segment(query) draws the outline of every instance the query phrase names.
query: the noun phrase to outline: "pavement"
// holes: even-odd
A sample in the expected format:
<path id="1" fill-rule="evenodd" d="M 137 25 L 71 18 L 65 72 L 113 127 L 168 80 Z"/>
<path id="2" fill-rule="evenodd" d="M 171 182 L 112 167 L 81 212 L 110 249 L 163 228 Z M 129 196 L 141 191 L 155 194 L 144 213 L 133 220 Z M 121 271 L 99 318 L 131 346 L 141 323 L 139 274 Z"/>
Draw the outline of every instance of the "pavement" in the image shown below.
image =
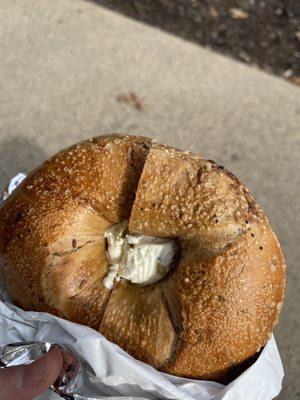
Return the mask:
<path id="1" fill-rule="evenodd" d="M 152 28 L 111 12 L 91 3 L 77 0 L 9 0 L 0 3 L 0 186 L 4 186 L 10 177 L 20 171 L 27 171 L 63 147 L 85 138 L 109 132 L 122 132 L 152 136 L 165 143 L 202 154 L 224 165 L 240 177 L 252 191 L 268 215 L 279 237 L 286 257 L 288 280 L 286 299 L 279 325 L 275 331 L 286 374 L 283 391 L 279 399 L 297 400 L 300 396 L 299 372 L 300 368 L 300 319 L 299 315 L 300 271 L 298 266 L 300 235 L 299 169 L 300 141 L 300 93 L 299 88 L 279 79 Z"/>

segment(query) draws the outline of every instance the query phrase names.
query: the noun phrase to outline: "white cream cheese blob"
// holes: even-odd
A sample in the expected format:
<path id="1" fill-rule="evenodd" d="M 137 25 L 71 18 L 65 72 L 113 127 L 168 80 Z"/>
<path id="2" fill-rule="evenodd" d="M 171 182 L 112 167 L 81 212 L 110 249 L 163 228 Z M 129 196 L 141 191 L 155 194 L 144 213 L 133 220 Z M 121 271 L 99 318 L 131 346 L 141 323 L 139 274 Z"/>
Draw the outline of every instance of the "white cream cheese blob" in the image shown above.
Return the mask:
<path id="1" fill-rule="evenodd" d="M 178 242 L 173 239 L 160 238 L 149 236 L 127 234 L 128 230 L 128 221 L 114 225 L 108 228 L 105 233 L 105 237 L 107 240 L 107 254 L 110 265 L 110 268 L 107 275 L 104 279 L 104 285 L 109 289 L 113 289 L 114 280 L 119 280 L 122 278 L 131 282 L 145 286 L 156 282 L 163 278 L 169 271 L 179 249 Z"/>

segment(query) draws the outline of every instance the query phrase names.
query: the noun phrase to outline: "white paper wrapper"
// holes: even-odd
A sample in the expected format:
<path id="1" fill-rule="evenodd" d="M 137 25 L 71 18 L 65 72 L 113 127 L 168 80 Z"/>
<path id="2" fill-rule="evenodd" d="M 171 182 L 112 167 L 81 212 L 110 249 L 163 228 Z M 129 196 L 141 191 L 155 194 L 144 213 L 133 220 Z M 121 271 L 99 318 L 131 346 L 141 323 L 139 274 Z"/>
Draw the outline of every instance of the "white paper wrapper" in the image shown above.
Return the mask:
<path id="1" fill-rule="evenodd" d="M 152 367 L 133 358 L 117 346 L 104 338 L 101 334 L 90 328 L 70 322 L 46 313 L 26 312 L 11 304 L 4 289 L 0 287 L 0 346 L 23 341 L 42 342 L 61 345 L 80 358 L 81 362 L 80 371 L 76 376 L 67 386 L 68 393 L 73 394 L 70 398 L 81 400 L 98 399 L 167 399 L 202 400 L 271 400 L 279 394 L 284 373 L 279 353 L 273 336 L 263 350 L 255 363 L 227 386 L 214 382 L 187 379 L 172 376 L 158 372 Z M 25 175 L 19 175 L 11 181 L 9 193 L 13 190 Z M 41 395 L 38 399 L 60 399 L 55 393 Z"/>

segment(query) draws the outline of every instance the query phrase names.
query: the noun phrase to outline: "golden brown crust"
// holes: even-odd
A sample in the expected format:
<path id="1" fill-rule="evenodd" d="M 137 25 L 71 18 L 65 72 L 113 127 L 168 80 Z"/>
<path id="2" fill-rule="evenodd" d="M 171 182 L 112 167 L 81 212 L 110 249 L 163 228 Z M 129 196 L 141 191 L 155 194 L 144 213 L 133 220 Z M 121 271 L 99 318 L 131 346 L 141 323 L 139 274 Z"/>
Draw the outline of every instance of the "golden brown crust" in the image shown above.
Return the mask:
<path id="1" fill-rule="evenodd" d="M 108 135 L 85 141 L 62 151 L 50 159 L 30 174 L 20 186 L 8 199 L 0 209 L 0 248 L 5 284 L 9 294 L 15 303 L 25 309 L 49 311 L 77 322 L 85 323 L 97 329 L 100 323 L 104 305 L 110 293 L 104 286 L 102 280 L 107 267 L 103 234 L 108 225 L 120 221 L 129 216 L 141 170 L 151 143 L 150 139 L 117 135 Z M 88 276 L 88 282 L 82 282 Z M 98 262 L 94 262 L 98 256 Z"/>
<path id="2" fill-rule="evenodd" d="M 153 145 L 150 151 L 140 179 L 136 199 L 131 213 L 130 228 L 132 232 L 158 236 L 179 237 L 185 242 L 188 247 L 199 254 L 205 252 L 215 252 L 222 251 L 228 244 L 232 242 L 247 229 L 247 224 L 258 218 L 263 218 L 261 211 L 256 206 L 257 214 L 249 208 L 249 203 L 245 193 L 245 188 L 232 174 L 228 174 L 224 169 L 220 169 L 215 163 L 206 160 L 199 156 L 188 153 L 184 153 L 178 150 L 159 145 Z"/>
<path id="3" fill-rule="evenodd" d="M 3 265 L 2 273 L 8 291 L 15 303 L 26 309 L 48 311 L 95 328 L 137 358 L 171 374 L 204 379 L 224 379 L 233 367 L 251 358 L 267 341 L 277 320 L 283 299 L 285 282 L 285 264 L 279 245 L 266 217 L 245 186 L 230 172 L 203 157 L 153 143 L 148 139 L 128 136 L 108 135 L 83 142 L 63 151 L 49 160 L 31 174 L 0 208 L 0 261 Z M 110 292 L 102 283 L 107 270 L 103 232 L 108 226 L 128 218 L 131 233 L 178 238 L 182 247 L 178 265 L 161 281 L 146 288 L 120 281 Z"/>
<path id="4" fill-rule="evenodd" d="M 179 350 L 176 357 L 176 361 L 164 370 L 177 375 L 217 380 L 223 377 L 233 367 L 247 359 L 260 350 L 265 344 L 269 338 L 282 305 L 284 290 L 284 261 L 276 239 L 269 226 L 259 223 L 255 223 L 250 225 L 248 230 L 232 245 L 227 248 L 223 253 L 213 257 L 200 259 L 196 262 L 190 262 L 190 253 L 183 254 L 179 265 L 172 275 L 173 285 L 179 301 L 183 327 L 181 331 Z"/>
<path id="5" fill-rule="evenodd" d="M 59 234 L 49 246 L 50 257 L 42 276 L 42 284 L 45 302 L 58 311 L 59 315 L 73 321 L 88 325 L 95 328 L 99 326 L 110 292 L 103 284 L 103 279 L 107 272 L 108 265 L 105 252 L 105 240 L 102 233 L 112 224 L 98 215 L 93 210 L 77 204 L 72 209 L 68 203 L 68 218 L 66 218 L 66 211 L 58 212 L 58 217 L 66 222 L 60 225 Z"/>

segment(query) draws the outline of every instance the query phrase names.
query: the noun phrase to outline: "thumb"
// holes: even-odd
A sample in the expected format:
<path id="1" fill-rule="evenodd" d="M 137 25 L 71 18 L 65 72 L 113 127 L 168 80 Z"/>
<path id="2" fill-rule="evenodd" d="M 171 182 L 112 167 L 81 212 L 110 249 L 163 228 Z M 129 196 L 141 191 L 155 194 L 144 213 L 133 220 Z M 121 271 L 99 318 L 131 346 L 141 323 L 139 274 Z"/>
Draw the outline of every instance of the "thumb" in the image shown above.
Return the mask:
<path id="1" fill-rule="evenodd" d="M 60 350 L 56 349 L 53 349 L 45 356 L 31 364 L 26 366 L 9 367 L 0 371 L 0 400 L 30 400 L 37 396 L 41 393 L 48 389 L 51 384 L 55 382 L 62 368 L 63 360 Z"/>

